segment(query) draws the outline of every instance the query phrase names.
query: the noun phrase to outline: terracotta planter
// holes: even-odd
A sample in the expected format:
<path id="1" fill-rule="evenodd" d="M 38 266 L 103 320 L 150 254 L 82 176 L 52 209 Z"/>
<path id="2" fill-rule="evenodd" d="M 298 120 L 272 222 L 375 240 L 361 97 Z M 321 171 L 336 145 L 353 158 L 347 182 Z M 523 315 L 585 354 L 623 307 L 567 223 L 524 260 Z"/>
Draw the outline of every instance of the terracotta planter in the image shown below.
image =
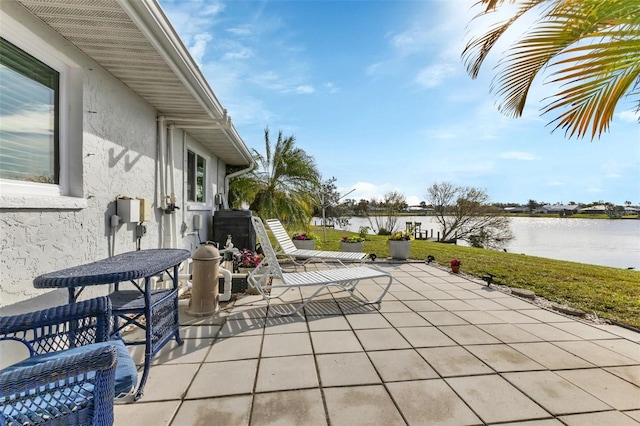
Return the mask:
<path id="1" fill-rule="evenodd" d="M 460 265 L 452 265 L 451 268 L 452 272 L 457 274 L 458 272 L 459 274 L 460 269 Z"/>
<path id="2" fill-rule="evenodd" d="M 315 250 L 315 240 L 297 240 L 293 239 L 292 241 L 296 247 L 296 248 L 304 250 Z"/>
<path id="3" fill-rule="evenodd" d="M 411 240 L 398 240 L 400 241 L 393 240 L 389 240 L 388 243 L 390 257 L 397 260 L 406 260 L 409 256 L 411 245 Z"/>
<path id="4" fill-rule="evenodd" d="M 342 252 L 363 252 L 363 246 L 364 242 L 353 243 L 340 241 L 340 248 Z"/>

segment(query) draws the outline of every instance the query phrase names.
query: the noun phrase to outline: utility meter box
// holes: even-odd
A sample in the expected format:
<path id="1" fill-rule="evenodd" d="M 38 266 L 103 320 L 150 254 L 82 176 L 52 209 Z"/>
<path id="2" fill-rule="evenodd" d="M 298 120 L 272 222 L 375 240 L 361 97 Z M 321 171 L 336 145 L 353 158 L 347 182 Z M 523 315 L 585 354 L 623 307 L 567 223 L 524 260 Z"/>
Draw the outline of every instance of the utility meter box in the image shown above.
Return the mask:
<path id="1" fill-rule="evenodd" d="M 118 198 L 117 201 L 117 214 L 121 219 L 122 223 L 136 223 L 140 222 L 140 207 L 141 203 L 138 199 L 122 198 Z"/>
<path id="2" fill-rule="evenodd" d="M 147 222 L 151 221 L 151 201 L 148 199 L 142 198 L 138 198 L 138 200 L 140 204 L 140 213 L 139 222 Z"/>

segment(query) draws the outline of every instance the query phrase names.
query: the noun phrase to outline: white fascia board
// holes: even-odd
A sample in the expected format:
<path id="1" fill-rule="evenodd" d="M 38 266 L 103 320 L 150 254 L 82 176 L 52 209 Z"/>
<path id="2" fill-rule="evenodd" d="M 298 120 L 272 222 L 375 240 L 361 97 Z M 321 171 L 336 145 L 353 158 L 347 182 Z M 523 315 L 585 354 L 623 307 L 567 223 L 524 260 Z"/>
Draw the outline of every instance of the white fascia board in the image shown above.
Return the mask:
<path id="1" fill-rule="evenodd" d="M 183 82 L 186 88 L 191 92 L 211 118 L 219 119 L 224 116 L 224 110 L 195 62 L 156 0 L 139 0 L 135 1 L 125 0 L 118 0 L 119 4 L 149 41 Z"/>
<path id="2" fill-rule="evenodd" d="M 250 165 L 254 162 L 253 156 L 251 152 L 242 139 L 233 125 L 232 123 L 227 130 L 226 128 L 224 132 L 228 135 L 230 140 L 235 144 L 240 152 Z"/>
<path id="3" fill-rule="evenodd" d="M 228 118 L 226 112 L 212 90 L 202 73 L 156 0 L 142 0 L 138 1 L 118 0 L 119 4 L 149 41 L 159 52 L 193 95 L 212 119 L 219 120 Z M 253 163 L 253 156 L 229 119 L 230 129 L 225 130 L 231 141 L 249 164 Z"/>

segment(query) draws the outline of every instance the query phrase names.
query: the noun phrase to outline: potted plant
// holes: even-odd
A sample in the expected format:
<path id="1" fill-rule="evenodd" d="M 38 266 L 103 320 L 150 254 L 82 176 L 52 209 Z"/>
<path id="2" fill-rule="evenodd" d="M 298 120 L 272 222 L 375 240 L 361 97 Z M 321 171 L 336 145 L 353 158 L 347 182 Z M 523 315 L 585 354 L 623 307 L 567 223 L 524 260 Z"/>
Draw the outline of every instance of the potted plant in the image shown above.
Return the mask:
<path id="1" fill-rule="evenodd" d="M 362 226 L 359 228 L 359 232 L 358 236 L 343 236 L 340 242 L 341 252 L 363 252 L 363 245 L 366 240 L 366 236 L 370 228 L 367 226 Z"/>
<path id="2" fill-rule="evenodd" d="M 412 229 L 407 229 L 405 230 L 396 232 L 391 235 L 388 240 L 389 253 L 391 258 L 401 260 L 405 260 L 408 258 L 411 246 L 411 242 L 414 238 Z"/>
<path id="3" fill-rule="evenodd" d="M 258 255 L 255 251 L 252 251 L 248 249 L 244 249 L 234 254 L 234 269 L 241 273 L 248 273 L 259 265 L 262 260 L 262 256 Z"/>
<path id="4" fill-rule="evenodd" d="M 246 274 L 247 277 L 262 261 L 262 256 L 248 249 L 243 249 L 233 255 L 233 260 L 234 270 L 241 274 Z M 245 283 L 246 287 L 246 292 L 249 294 L 259 294 L 258 290 L 254 288 L 248 281 Z"/>
<path id="5" fill-rule="evenodd" d="M 452 272 L 455 273 L 459 273 L 461 264 L 461 261 L 457 259 L 452 259 L 450 263 Z"/>
<path id="6" fill-rule="evenodd" d="M 317 238 L 317 235 L 312 232 L 305 233 L 296 233 L 292 236 L 292 240 L 296 248 L 300 249 L 311 250 L 315 250 L 315 246 Z"/>

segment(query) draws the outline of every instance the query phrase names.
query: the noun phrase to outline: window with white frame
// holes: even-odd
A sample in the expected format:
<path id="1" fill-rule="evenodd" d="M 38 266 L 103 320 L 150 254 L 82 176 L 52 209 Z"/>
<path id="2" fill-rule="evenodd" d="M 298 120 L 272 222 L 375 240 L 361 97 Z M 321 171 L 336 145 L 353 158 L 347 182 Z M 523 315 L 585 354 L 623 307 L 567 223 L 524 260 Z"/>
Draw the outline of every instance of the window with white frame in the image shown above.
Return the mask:
<path id="1" fill-rule="evenodd" d="M 206 203 L 207 198 L 206 189 L 207 174 L 206 159 L 202 156 L 190 150 L 187 150 L 187 200 L 193 202 Z"/>
<path id="2" fill-rule="evenodd" d="M 0 112 L 0 208 L 77 209 L 86 207 L 87 203 L 84 197 L 83 172 L 83 97 L 84 69 L 76 61 L 81 56 L 74 57 L 63 51 L 68 42 L 55 34 L 47 27 L 30 26 L 20 13 L 14 14 L 0 8 Z"/>
<path id="3" fill-rule="evenodd" d="M 18 181 L 52 184 L 60 184 L 59 139 L 59 95 L 60 73 L 3 38 L 0 38 L 0 118 L 0 178 Z"/>

